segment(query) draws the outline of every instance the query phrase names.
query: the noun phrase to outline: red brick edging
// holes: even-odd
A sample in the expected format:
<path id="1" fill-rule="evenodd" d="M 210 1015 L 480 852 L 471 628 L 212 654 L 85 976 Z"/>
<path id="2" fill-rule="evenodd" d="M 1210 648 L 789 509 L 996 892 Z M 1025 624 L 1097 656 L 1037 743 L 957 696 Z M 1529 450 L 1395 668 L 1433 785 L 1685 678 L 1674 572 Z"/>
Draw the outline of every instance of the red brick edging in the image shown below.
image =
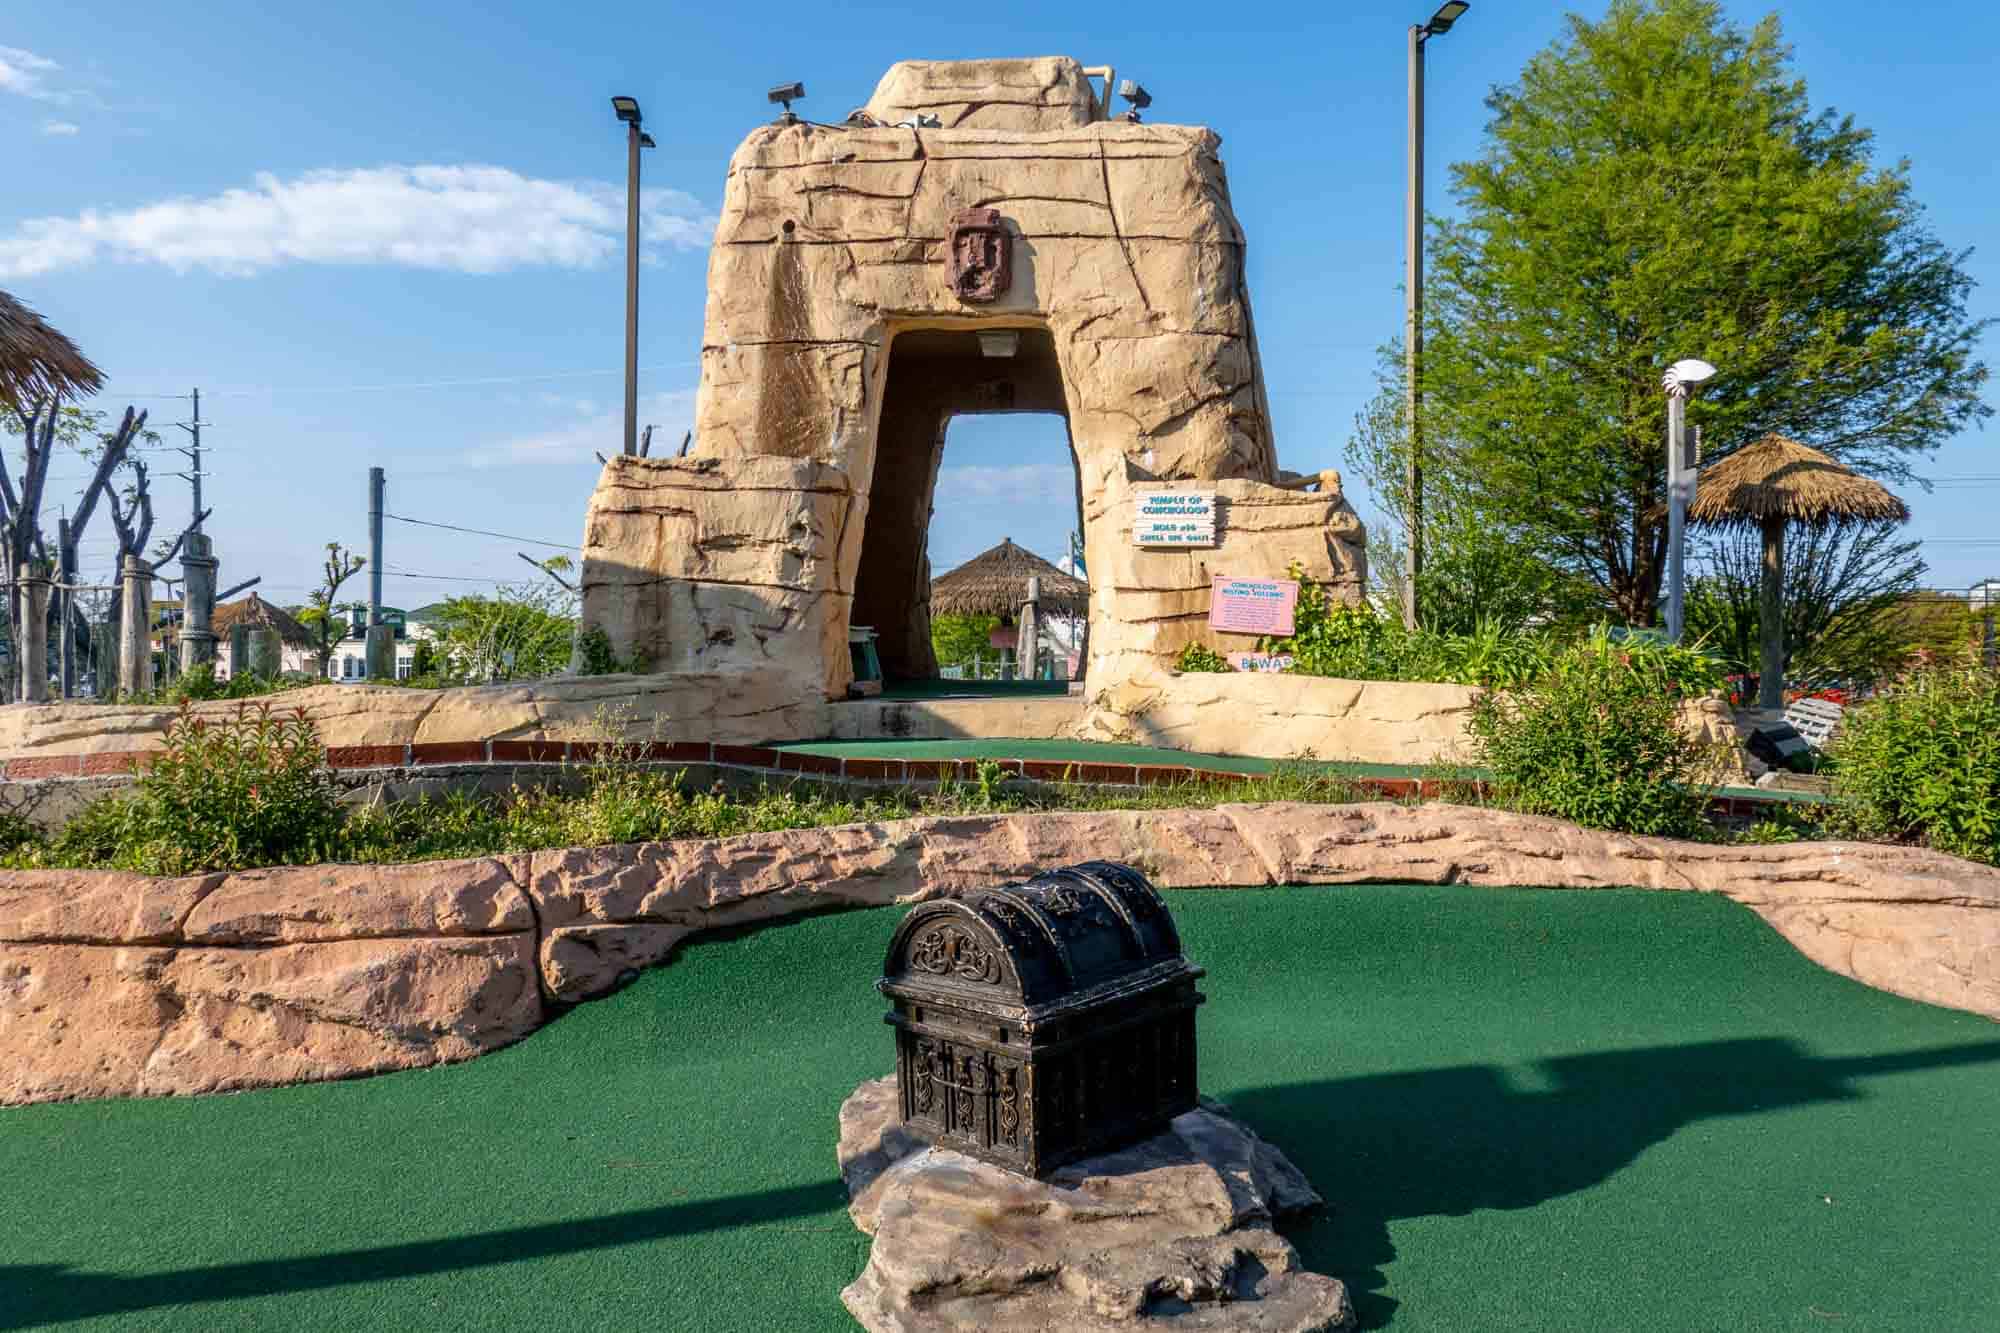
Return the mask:
<path id="1" fill-rule="evenodd" d="M 631 747 L 643 762 L 696 764 L 762 770 L 780 774 L 890 783 L 976 779 L 982 763 L 996 764 L 1005 773 L 1032 781 L 1124 786 L 1174 785 L 1189 782 L 1225 782 L 1262 776 L 1261 772 L 1186 766 L 1027 759 L 908 760 L 873 756 L 829 756 L 758 746 L 702 742 L 654 742 Z M 334 769 L 409 768 L 494 763 L 583 763 L 594 757 L 600 743 L 537 739 L 486 740 L 330 747 L 327 762 Z M 140 771 L 154 750 L 127 750 L 78 755 L 29 756 L 6 760 L 0 775 L 11 782 L 116 775 Z M 1431 779 L 1356 777 L 1347 779 L 1364 795 L 1394 800 L 1438 797 L 1441 784 Z M 1730 818 L 1753 817 L 1782 799 L 1721 795 L 1711 802 L 1711 814 Z"/>

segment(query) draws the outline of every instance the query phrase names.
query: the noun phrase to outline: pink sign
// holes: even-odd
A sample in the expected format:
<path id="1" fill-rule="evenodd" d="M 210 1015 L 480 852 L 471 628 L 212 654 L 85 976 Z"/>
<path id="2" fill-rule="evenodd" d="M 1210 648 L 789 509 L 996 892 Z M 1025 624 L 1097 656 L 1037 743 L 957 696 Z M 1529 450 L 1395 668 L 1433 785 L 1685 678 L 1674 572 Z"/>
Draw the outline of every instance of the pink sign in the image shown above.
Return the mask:
<path id="1" fill-rule="evenodd" d="M 1295 610 L 1299 588 L 1297 581 L 1241 579 L 1218 576 L 1213 579 L 1210 626 L 1215 631 L 1281 636 L 1291 635 L 1295 627 Z"/>

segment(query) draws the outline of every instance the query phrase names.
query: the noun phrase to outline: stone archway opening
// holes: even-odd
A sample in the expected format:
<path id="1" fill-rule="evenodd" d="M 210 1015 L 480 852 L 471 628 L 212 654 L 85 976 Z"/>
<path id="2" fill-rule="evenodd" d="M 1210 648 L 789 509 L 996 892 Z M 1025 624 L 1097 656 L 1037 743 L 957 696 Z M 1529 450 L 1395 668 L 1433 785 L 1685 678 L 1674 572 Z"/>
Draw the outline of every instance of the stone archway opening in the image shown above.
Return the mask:
<path id="1" fill-rule="evenodd" d="M 1061 442 L 1074 477 L 1077 465 L 1062 377 L 1053 338 L 1044 327 L 924 329 L 897 333 L 890 342 L 871 476 L 855 480 L 868 488 L 850 624 L 873 628 L 884 676 L 891 681 L 929 679 L 939 675 L 931 635 L 930 586 L 933 575 L 931 531 L 947 437 L 953 418 L 1000 413 L 1048 415 L 1050 432 Z M 1084 521 L 1078 505 L 1065 500 L 1065 530 Z M 1036 463 L 1054 457 L 1053 451 L 1037 450 Z M 1058 563 L 1062 552 L 1040 552 Z M 983 549 L 1008 534 L 995 533 Z M 953 548 L 954 555 L 977 554 Z"/>

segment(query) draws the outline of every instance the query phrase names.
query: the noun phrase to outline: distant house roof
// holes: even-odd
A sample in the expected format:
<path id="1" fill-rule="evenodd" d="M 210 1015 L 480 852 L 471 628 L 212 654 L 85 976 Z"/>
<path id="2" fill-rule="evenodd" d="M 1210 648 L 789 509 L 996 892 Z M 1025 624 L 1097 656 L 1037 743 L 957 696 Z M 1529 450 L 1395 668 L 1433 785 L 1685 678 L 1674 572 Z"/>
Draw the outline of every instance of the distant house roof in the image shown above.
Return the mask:
<path id="1" fill-rule="evenodd" d="M 254 592 L 245 598 L 216 606 L 212 618 L 213 629 L 219 634 L 225 634 L 239 622 L 253 627 L 272 628 L 278 630 L 282 642 L 311 647 L 313 641 L 305 627 L 282 607 L 264 601 Z"/>

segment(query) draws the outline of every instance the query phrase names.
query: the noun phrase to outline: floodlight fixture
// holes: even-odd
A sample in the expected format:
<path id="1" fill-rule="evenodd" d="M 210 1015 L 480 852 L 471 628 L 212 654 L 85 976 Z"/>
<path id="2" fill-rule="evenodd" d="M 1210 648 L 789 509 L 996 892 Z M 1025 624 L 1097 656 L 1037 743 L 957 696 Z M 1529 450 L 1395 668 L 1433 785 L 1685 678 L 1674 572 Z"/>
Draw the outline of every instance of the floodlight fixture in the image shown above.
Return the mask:
<path id="1" fill-rule="evenodd" d="M 1423 31 L 1426 36 L 1442 35 L 1447 32 L 1470 7 L 1466 0 L 1447 0 L 1423 27 Z"/>
<path id="2" fill-rule="evenodd" d="M 616 117 L 619 121 L 635 125 L 642 121 L 641 109 L 636 99 L 629 96 L 612 96 L 611 101 Z"/>
<path id="3" fill-rule="evenodd" d="M 1670 395 L 1683 395 L 1694 387 L 1707 381 L 1718 373 L 1716 367 L 1702 360 L 1690 358 L 1678 361 L 1668 368 L 1663 377 L 1663 386 Z"/>
<path id="4" fill-rule="evenodd" d="M 1018 330 L 987 330 L 979 332 L 978 336 L 983 356 L 989 358 L 1012 358 L 1018 353 L 1020 341 L 1020 334 Z"/>
<path id="5" fill-rule="evenodd" d="M 639 136 L 639 147 L 649 149 L 657 147 L 656 141 L 647 133 L 642 132 Z"/>
<path id="6" fill-rule="evenodd" d="M 1131 104 L 1134 109 L 1143 109 L 1151 105 L 1153 99 L 1149 93 L 1135 81 L 1128 79 L 1120 81 L 1118 92 L 1119 97 Z"/>
<path id="7" fill-rule="evenodd" d="M 771 88 L 767 94 L 767 100 L 772 103 L 782 105 L 783 111 L 779 123 L 790 124 L 798 122 L 791 108 L 791 103 L 796 100 L 801 100 L 807 95 L 803 82 L 793 82 Z"/>

